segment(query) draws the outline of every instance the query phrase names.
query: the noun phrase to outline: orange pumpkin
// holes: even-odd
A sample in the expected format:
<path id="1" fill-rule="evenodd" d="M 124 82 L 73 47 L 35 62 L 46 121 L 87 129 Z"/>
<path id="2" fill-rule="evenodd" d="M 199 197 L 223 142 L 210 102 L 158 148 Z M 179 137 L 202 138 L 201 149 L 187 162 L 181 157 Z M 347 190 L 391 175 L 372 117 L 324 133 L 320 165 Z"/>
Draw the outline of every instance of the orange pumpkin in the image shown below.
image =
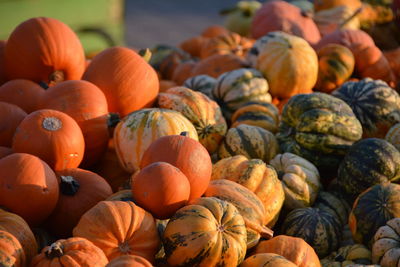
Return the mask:
<path id="1" fill-rule="evenodd" d="M 26 257 L 23 248 L 19 242 L 12 234 L 2 230 L 0 230 L 0 266 L 9 266 L 22 267 L 26 266 Z"/>
<path id="2" fill-rule="evenodd" d="M 188 60 L 181 63 L 175 68 L 171 79 L 178 85 L 183 85 L 183 84 L 188 78 L 192 77 L 192 71 L 195 66 L 196 66 L 197 62 L 197 61 L 192 60 Z"/>
<path id="3" fill-rule="evenodd" d="M 28 114 L 38 109 L 39 109 L 39 103 L 41 98 L 45 92 L 45 91 L 41 86 L 36 83 L 29 80 L 23 79 L 14 79 L 16 80 L 11 80 L 7 82 L 0 87 L 0 101 L 2 101 L 14 104 L 18 106 L 22 109 Z"/>
<path id="4" fill-rule="evenodd" d="M 17 214 L 27 221 L 27 223 L 34 226 L 38 225 L 46 219 L 55 208 L 59 194 L 59 190 L 56 176 L 52 169 L 43 161 L 37 157 L 29 154 L 21 153 L 15 153 L 0 159 L 0 206 L 4 207 L 12 212 Z"/>
<path id="5" fill-rule="evenodd" d="M 335 7 L 342 6 L 344 5 L 352 9 L 352 10 L 356 10 L 357 8 L 361 7 L 362 3 L 360 0 L 315 0 L 314 3 L 314 7 L 315 11 L 317 11 L 334 8 Z"/>
<path id="6" fill-rule="evenodd" d="M 27 115 L 27 113 L 19 107 L 13 104 L 5 102 L 0 102 L 0 115 L 1 113 L 0 122 L 0 146 L 11 147 L 14 134 L 18 126 L 23 120 Z"/>
<path id="7" fill-rule="evenodd" d="M 59 111 L 48 109 L 42 109 L 27 115 L 23 121 L 19 125 L 14 135 L 13 140 L 12 147 L 15 152 L 29 153 L 38 156 L 56 170 L 62 170 L 68 168 L 75 168 L 79 166 L 83 158 L 85 144 L 82 132 L 76 121 L 68 115 Z"/>
<path id="8" fill-rule="evenodd" d="M 298 266 L 296 265 L 282 256 L 272 253 L 258 253 L 245 259 L 245 261 L 238 267 L 255 267 L 259 266 L 266 267 L 294 267 Z"/>
<path id="9" fill-rule="evenodd" d="M 204 74 L 216 78 L 222 74 L 226 72 L 231 71 L 236 69 L 248 67 L 249 63 L 237 55 L 231 54 L 226 54 L 222 55 L 216 54 L 199 61 L 196 65 L 192 70 L 192 76 L 195 76 Z"/>
<path id="10" fill-rule="evenodd" d="M 122 47 L 113 47 L 104 50 L 95 56 L 83 75 L 83 79 L 91 82 L 96 85 L 102 90 L 106 97 L 109 111 L 119 113 L 122 118 L 132 112 L 143 108 L 152 106 L 156 98 L 159 91 L 159 82 L 157 74 L 153 68 L 138 54 L 134 51 L 128 48 Z"/>
<path id="11" fill-rule="evenodd" d="M 209 38 L 212 38 L 222 34 L 226 34 L 230 32 L 229 30 L 224 27 L 220 25 L 211 25 L 207 27 L 201 32 L 201 36 Z"/>
<path id="12" fill-rule="evenodd" d="M 7 81 L 6 77 L 5 68 L 5 56 L 4 58 L 5 47 L 6 41 L 2 40 L 0 40 L 0 85 L 4 84 Z"/>
<path id="13" fill-rule="evenodd" d="M 241 57 L 244 57 L 249 49 L 253 46 L 254 40 L 249 39 L 245 37 L 243 37 L 238 34 L 233 32 L 228 33 L 219 35 L 215 37 L 211 38 L 204 42 L 203 46 L 201 47 L 200 56 L 202 58 L 206 58 L 212 55 L 217 54 L 234 54 Z"/>
<path id="14" fill-rule="evenodd" d="M 181 42 L 178 46 L 183 50 L 188 53 L 193 57 L 198 58 L 200 57 L 201 49 L 208 39 L 208 37 L 205 37 L 200 35 L 198 36 L 192 37 Z"/>
<path id="15" fill-rule="evenodd" d="M 65 80 L 76 80 L 80 79 L 85 69 L 85 58 L 83 48 L 76 34 L 64 23 L 54 18 L 36 17 L 27 20 L 18 25 L 9 36 L 5 48 L 5 56 L 6 70 L 8 79 L 15 79 L 19 78 L 28 79 L 36 82 L 53 83 Z"/>
<path id="16" fill-rule="evenodd" d="M 106 265 L 106 267 L 153 267 L 153 265 L 148 261 L 144 258 L 139 256 L 133 255 L 125 255 L 115 258 Z"/>

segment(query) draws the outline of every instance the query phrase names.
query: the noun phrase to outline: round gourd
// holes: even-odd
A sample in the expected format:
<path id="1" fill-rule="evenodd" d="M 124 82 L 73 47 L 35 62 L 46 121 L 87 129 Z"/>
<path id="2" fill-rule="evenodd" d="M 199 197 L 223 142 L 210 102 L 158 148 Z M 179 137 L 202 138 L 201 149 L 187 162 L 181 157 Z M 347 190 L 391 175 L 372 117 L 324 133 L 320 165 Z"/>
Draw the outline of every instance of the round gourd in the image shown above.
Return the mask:
<path id="1" fill-rule="evenodd" d="M 10 266 L 22 267 L 27 265 L 25 253 L 21 245 L 17 239 L 10 233 L 6 231 L 0 230 L 0 266 L 6 266 L 6 267 Z"/>
<path id="2" fill-rule="evenodd" d="M 208 97 L 213 100 L 212 91 L 216 83 L 216 79 L 210 76 L 206 75 L 196 75 L 198 76 L 191 77 L 186 80 L 183 84 L 183 86 L 202 93 L 204 94 Z"/>
<path id="3" fill-rule="evenodd" d="M 331 214 L 339 219 L 342 226 L 346 225 L 348 221 L 348 217 L 351 209 L 351 207 L 346 201 L 339 197 L 328 191 L 319 191 L 318 195 L 314 204 L 314 207 L 327 212 Z"/>
<path id="4" fill-rule="evenodd" d="M 224 73 L 230 71 L 242 68 L 248 68 L 248 62 L 241 57 L 233 54 L 226 54 L 222 55 L 216 54 L 199 61 L 193 69 L 191 75 L 195 76 L 200 75 L 207 75 L 212 77 L 217 78 Z"/>
<path id="5" fill-rule="evenodd" d="M 242 267 L 252 267 L 256 266 L 271 267 L 294 267 L 298 266 L 296 265 L 282 256 L 272 253 L 258 253 L 245 259 L 245 261 L 239 266 Z"/>
<path id="6" fill-rule="evenodd" d="M 328 256 L 321 260 L 322 267 L 345 267 L 351 264 L 360 264 L 363 266 L 367 265 L 372 264 L 371 256 L 371 252 L 368 248 L 361 244 L 353 244 L 355 245 L 350 245 L 339 248 L 338 251 L 333 252 Z"/>
<path id="7" fill-rule="evenodd" d="M 27 116 L 26 112 L 16 105 L 9 103 L 0 101 L 0 114 L 2 114 L 0 120 L 1 129 L 0 134 L 0 146 L 11 147 L 12 145 L 12 140 L 16 130 L 18 126 L 23 120 Z"/>
<path id="8" fill-rule="evenodd" d="M 381 226 L 376 232 L 374 236 L 373 244 L 372 249 L 372 259 L 373 263 L 380 264 L 380 266 L 385 267 L 395 266 L 398 264 L 400 257 L 399 253 L 400 241 L 400 218 L 394 218 L 386 222 L 386 225 Z"/>

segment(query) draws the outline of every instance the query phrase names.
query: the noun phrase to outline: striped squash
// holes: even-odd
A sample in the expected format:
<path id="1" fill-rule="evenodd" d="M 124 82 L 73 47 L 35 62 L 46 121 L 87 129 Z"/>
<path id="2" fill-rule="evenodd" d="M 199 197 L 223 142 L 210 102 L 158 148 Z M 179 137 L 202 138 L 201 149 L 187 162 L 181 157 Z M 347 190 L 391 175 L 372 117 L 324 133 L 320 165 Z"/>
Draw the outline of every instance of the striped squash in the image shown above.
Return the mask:
<path id="1" fill-rule="evenodd" d="M 397 123 L 391 127 L 387 133 L 385 137 L 385 140 L 392 144 L 396 149 L 400 151 L 400 123 Z"/>
<path id="2" fill-rule="evenodd" d="M 383 267 L 397 266 L 400 261 L 400 256 L 399 252 L 400 246 L 400 218 L 394 218 L 388 221 L 387 221 L 385 225 L 380 227 L 375 234 L 372 249 L 372 259 L 373 263 L 379 264 Z"/>
<path id="3" fill-rule="evenodd" d="M 139 169 L 139 164 L 144 152 L 153 141 L 162 136 L 169 135 L 178 135 L 182 132 L 187 131 L 190 137 L 198 141 L 197 131 L 191 122 L 185 117 L 177 111 L 157 108 L 146 108 L 131 113 L 122 119 L 115 128 L 113 138 L 116 152 L 121 165 L 127 172 L 132 173 Z"/>
<path id="4" fill-rule="evenodd" d="M 265 211 L 265 215 L 268 227 L 273 227 L 277 220 L 285 198 L 285 196 L 282 185 L 279 180 L 275 169 L 270 166 L 265 164 L 261 159 L 248 159 L 242 155 L 235 156 L 222 159 L 213 165 L 211 180 L 224 179 L 230 180 L 242 185 L 257 195 L 264 205 Z"/>
<path id="5" fill-rule="evenodd" d="M 292 210 L 298 208 L 302 208 L 312 206 L 321 187 L 319 171 L 314 165 L 307 160 L 291 153 L 283 153 L 275 156 L 270 162 L 277 172 L 283 186 L 283 189 L 285 193 L 285 198 L 284 205 L 287 210 Z"/>
<path id="6" fill-rule="evenodd" d="M 229 121 L 233 112 L 248 102 L 253 101 L 268 103 L 272 101 L 271 95 L 269 93 L 269 86 L 267 80 L 263 77 L 262 73 L 255 69 L 245 68 L 241 68 L 226 72 L 219 76 L 215 85 L 212 91 L 213 97 L 222 108 L 225 118 Z"/>
<path id="7" fill-rule="evenodd" d="M 203 74 L 205 75 L 199 75 L 188 78 L 183 84 L 183 86 L 202 93 L 209 97 L 211 99 L 213 99 L 212 93 L 212 89 L 213 89 L 215 85 L 217 80 L 214 78 L 208 75 Z"/>
<path id="8" fill-rule="evenodd" d="M 294 267 L 298 266 L 296 265 L 284 257 L 280 255 L 272 253 L 258 253 L 245 259 L 245 261 L 238 267 L 253 267 L 257 266 L 268 267 Z"/>
<path id="9" fill-rule="evenodd" d="M 186 87 L 174 87 L 169 89 L 165 92 L 158 95 L 158 106 L 162 108 L 174 110 L 179 112 L 187 118 L 193 124 L 196 129 L 200 143 L 211 153 L 216 151 L 227 131 L 227 124 L 217 103 L 211 100 L 206 96 L 200 92 L 196 92 Z"/>
<path id="10" fill-rule="evenodd" d="M 25 253 L 19 241 L 10 233 L 4 230 L 0 230 L 0 266 L 11 267 L 22 267 L 27 266 Z"/>
<path id="11" fill-rule="evenodd" d="M 359 196 L 354 203 L 349 218 L 349 225 L 355 242 L 363 244 L 370 248 L 372 247 L 374 235 L 379 228 L 384 225 L 390 220 L 394 218 L 400 217 L 400 185 L 387 182 L 372 186 L 361 194 Z"/>
<path id="12" fill-rule="evenodd" d="M 361 138 L 362 134 L 362 128 L 360 123 L 349 106 L 343 101 L 330 95 L 323 93 L 313 93 L 311 94 L 300 94 L 292 97 L 285 106 L 282 114 L 279 131 L 276 135 L 282 151 L 296 154 L 308 160 L 316 166 L 320 172 L 325 171 L 332 173 L 336 172 L 339 164 L 353 143 Z"/>
<path id="13" fill-rule="evenodd" d="M 252 192 L 245 187 L 235 182 L 225 179 L 211 180 L 209 186 L 204 194 L 207 197 L 215 197 L 222 200 L 227 201 L 235 206 L 243 217 L 246 225 L 247 233 L 247 247 L 248 249 L 255 246 L 258 242 L 261 236 L 265 238 L 271 238 L 273 233 L 269 228 L 264 226 L 268 223 L 264 206 L 260 199 Z"/>
<path id="14" fill-rule="evenodd" d="M 392 145 L 383 139 L 375 138 L 366 138 L 368 139 L 363 139 L 352 146 L 344 158 L 339 167 L 337 177 L 337 182 L 342 191 L 353 201 L 361 192 L 376 184 L 387 181 L 397 181 L 400 177 L 400 152 Z"/>
<path id="15" fill-rule="evenodd" d="M 282 233 L 286 235 L 302 238 L 311 246 L 312 246 L 320 258 L 328 255 L 337 249 L 339 245 L 342 233 L 341 228 L 341 224 L 338 218 L 330 213 L 320 209 L 308 207 L 309 208 L 304 208 L 296 209 L 290 212 L 285 219 L 282 226 Z"/>
<path id="16" fill-rule="evenodd" d="M 237 155 L 243 155 L 249 159 L 260 159 L 267 163 L 279 152 L 279 146 L 277 140 L 273 134 L 267 130 L 259 127 L 243 124 L 233 128 L 229 129 L 223 142 L 219 148 L 218 154 L 221 159 Z"/>
<path id="17" fill-rule="evenodd" d="M 243 261 L 246 253 L 246 229 L 243 218 L 235 207 L 228 202 L 213 198 L 206 197 L 193 200 L 190 204 L 178 210 L 170 219 L 166 227 L 162 237 L 165 252 L 168 263 L 172 266 L 230 266 L 235 267 Z"/>
<path id="18" fill-rule="evenodd" d="M 372 264 L 371 256 L 372 257 L 371 251 L 368 248 L 361 244 L 353 244 L 355 245 L 350 245 L 339 248 L 338 250 L 332 253 L 328 256 L 321 260 L 322 267 L 346 267 L 352 264 L 362 264 L 362 266 Z"/>
<path id="19" fill-rule="evenodd" d="M 241 124 L 244 124 L 256 126 L 263 128 L 275 134 L 278 130 L 279 120 L 279 112 L 278 108 L 274 105 L 270 103 L 265 103 L 249 102 L 234 112 L 231 119 L 232 124 L 231 127 L 235 127 Z"/>
<path id="20" fill-rule="evenodd" d="M 363 128 L 363 138 L 375 137 L 380 138 L 384 138 L 387 132 L 392 126 L 400 121 L 400 95 L 383 81 L 379 80 L 373 80 L 369 78 L 365 78 L 359 81 L 350 81 L 345 83 L 339 88 L 332 93 L 332 95 L 341 99 L 349 105 L 358 119 L 361 123 Z"/>
<path id="21" fill-rule="evenodd" d="M 348 217 L 351 209 L 347 202 L 339 198 L 333 194 L 329 192 L 325 191 L 320 191 L 315 202 L 315 203 L 314 207 L 332 214 L 332 215 L 337 217 L 339 220 L 342 226 L 346 225 L 348 221 Z"/>

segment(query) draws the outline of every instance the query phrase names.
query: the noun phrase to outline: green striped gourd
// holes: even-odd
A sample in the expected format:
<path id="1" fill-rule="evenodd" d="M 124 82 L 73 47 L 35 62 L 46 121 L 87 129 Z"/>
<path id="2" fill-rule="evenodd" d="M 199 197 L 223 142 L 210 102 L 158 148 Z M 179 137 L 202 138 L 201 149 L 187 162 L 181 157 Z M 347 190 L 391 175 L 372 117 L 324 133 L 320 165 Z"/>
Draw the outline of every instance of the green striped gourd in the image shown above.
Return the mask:
<path id="1" fill-rule="evenodd" d="M 246 228 L 243 218 L 234 205 L 226 201 L 211 197 L 205 197 L 196 199 L 176 212 L 169 220 L 164 231 L 162 239 L 167 260 L 171 266 L 237 266 L 243 261 L 246 253 Z"/>
<path id="2" fill-rule="evenodd" d="M 371 137 L 384 138 L 387 132 L 392 126 L 400 121 L 400 98 L 399 94 L 382 80 L 374 80 L 369 78 L 365 78 L 360 81 L 350 81 L 345 83 L 339 88 L 332 93 L 332 95 L 341 99 L 349 105 L 358 119 L 361 123 L 363 128 L 363 137 L 367 138 Z"/>
<path id="3" fill-rule="evenodd" d="M 283 186 L 285 194 L 285 200 L 284 205 L 287 210 L 292 210 L 298 208 L 302 208 L 312 206 L 317 196 L 321 186 L 319 171 L 311 162 L 292 153 L 283 153 L 275 156 L 270 162 L 270 163 L 276 170 Z"/>
<path id="4" fill-rule="evenodd" d="M 400 152 L 392 145 L 383 139 L 375 138 L 366 138 L 368 139 L 363 139 L 353 145 L 339 166 L 337 180 L 338 184 L 345 194 L 346 193 L 352 201 L 362 192 L 368 188 L 376 184 L 387 181 L 397 181 L 400 177 Z"/>
<path id="5" fill-rule="evenodd" d="M 385 137 L 385 140 L 392 144 L 392 145 L 396 147 L 396 149 L 400 151 L 400 123 L 397 123 L 390 128 Z"/>
<path id="6" fill-rule="evenodd" d="M 400 261 L 400 256 L 399 252 L 400 246 L 400 218 L 394 218 L 386 222 L 386 225 L 380 227 L 374 236 L 374 240 L 372 248 L 372 259 L 373 263 L 379 264 L 383 267 L 397 266 Z"/>
<path id="7" fill-rule="evenodd" d="M 191 122 L 185 117 L 177 111 L 157 108 L 147 108 L 131 113 L 122 119 L 118 124 L 115 129 L 113 138 L 116 152 L 121 165 L 127 172 L 132 173 L 138 170 L 140 162 L 144 152 L 154 140 L 162 136 L 169 135 L 178 135 L 182 132 L 188 132 L 188 136 L 198 141 L 197 131 Z"/>
<path id="8" fill-rule="evenodd" d="M 215 85 L 212 91 L 213 98 L 216 100 L 221 107 L 225 117 L 229 121 L 231 117 L 232 113 L 248 102 L 253 101 L 270 103 L 272 100 L 271 96 L 268 91 L 269 89 L 268 82 L 258 70 L 247 68 L 242 68 L 227 72 L 226 72 L 219 76 Z"/>
<path id="9" fill-rule="evenodd" d="M 205 75 L 198 75 L 188 78 L 183 84 L 183 86 L 202 93 L 209 97 L 211 99 L 213 99 L 212 90 L 213 89 L 215 85 L 217 80 L 214 78 L 208 75 L 203 74 Z"/>
<path id="10" fill-rule="evenodd" d="M 355 245 L 350 245 L 339 248 L 338 250 L 332 253 L 328 256 L 321 260 L 322 267 L 346 267 L 351 264 L 357 264 L 368 265 L 372 263 L 372 256 L 371 252 L 368 248 L 361 244 L 353 244 Z"/>
<path id="11" fill-rule="evenodd" d="M 394 218 L 400 217 L 400 185 L 387 182 L 378 184 L 371 187 L 359 195 L 359 196 L 354 203 L 349 218 L 349 224 L 352 235 L 355 242 L 363 244 L 370 248 L 372 247 L 374 235 L 379 228 L 384 225 L 390 220 Z"/>
<path id="12" fill-rule="evenodd" d="M 292 210 L 285 219 L 282 226 L 282 234 L 302 238 L 311 246 L 312 246 L 320 258 L 328 255 L 337 249 L 339 245 L 341 237 L 341 224 L 338 218 L 330 213 L 320 209 L 308 207 L 309 208 L 303 208 Z"/>
<path id="13" fill-rule="evenodd" d="M 224 179 L 230 180 L 242 185 L 257 195 L 264 205 L 266 222 L 268 227 L 273 227 L 277 220 L 285 198 L 285 194 L 282 185 L 274 168 L 266 164 L 261 159 L 248 159 L 242 155 L 235 156 L 222 159 L 213 165 L 211 180 Z"/>
<path id="14" fill-rule="evenodd" d="M 279 146 L 277 140 L 273 134 L 267 130 L 256 126 L 241 124 L 234 128 L 229 129 L 224 140 L 219 148 L 218 154 L 220 158 L 224 158 L 233 156 L 238 155 L 243 155 L 249 159 L 260 159 L 267 163 L 279 152 Z"/>
<path id="15" fill-rule="evenodd" d="M 329 192 L 325 191 L 320 191 L 315 202 L 315 203 L 314 207 L 325 211 L 330 213 L 335 216 L 340 220 L 342 226 L 346 225 L 348 221 L 348 218 L 351 208 L 345 200 L 339 198 L 333 194 Z"/>
<path id="16" fill-rule="evenodd" d="M 330 95 L 323 93 L 314 93 L 310 94 L 300 94 L 292 97 L 284 107 L 280 123 L 279 131 L 276 136 L 280 144 L 281 151 L 288 152 L 298 155 L 308 160 L 316 166 L 320 172 L 327 171 L 335 173 L 340 162 L 353 143 L 361 138 L 362 134 L 362 128 L 360 123 L 349 106 L 343 101 Z"/>
<path id="17" fill-rule="evenodd" d="M 196 92 L 186 87 L 173 87 L 163 93 L 159 93 L 158 98 L 158 104 L 160 108 L 171 109 L 179 112 L 187 118 L 193 124 L 196 129 L 200 143 L 211 153 L 216 151 L 227 131 L 227 124 L 223 116 L 220 108 L 216 102 L 211 100 L 206 96 L 200 92 Z"/>

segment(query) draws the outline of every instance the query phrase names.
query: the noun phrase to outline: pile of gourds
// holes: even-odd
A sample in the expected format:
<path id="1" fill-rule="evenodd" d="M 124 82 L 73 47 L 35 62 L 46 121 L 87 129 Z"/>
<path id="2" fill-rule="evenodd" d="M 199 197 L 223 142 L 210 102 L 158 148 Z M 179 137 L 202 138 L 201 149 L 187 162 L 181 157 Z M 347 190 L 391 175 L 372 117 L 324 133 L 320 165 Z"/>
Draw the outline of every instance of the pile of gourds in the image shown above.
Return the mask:
<path id="1" fill-rule="evenodd" d="M 387 2 L 350 0 L 297 0 L 290 2 L 276 0 L 263 3 L 248 0 L 220 13 L 227 16 L 225 27 L 213 24 L 198 35 L 182 41 L 176 46 L 161 44 L 141 50 L 118 46 L 106 49 L 87 59 L 79 39 L 67 25 L 57 19 L 44 17 L 32 18 L 21 23 L 0 46 L 0 266 L 362 266 L 397 266 L 400 259 L 400 159 L 400 98 L 397 91 L 400 83 L 400 43 L 397 39 L 397 0 L 390 6 Z M 382 30 L 395 35 L 382 35 Z"/>

